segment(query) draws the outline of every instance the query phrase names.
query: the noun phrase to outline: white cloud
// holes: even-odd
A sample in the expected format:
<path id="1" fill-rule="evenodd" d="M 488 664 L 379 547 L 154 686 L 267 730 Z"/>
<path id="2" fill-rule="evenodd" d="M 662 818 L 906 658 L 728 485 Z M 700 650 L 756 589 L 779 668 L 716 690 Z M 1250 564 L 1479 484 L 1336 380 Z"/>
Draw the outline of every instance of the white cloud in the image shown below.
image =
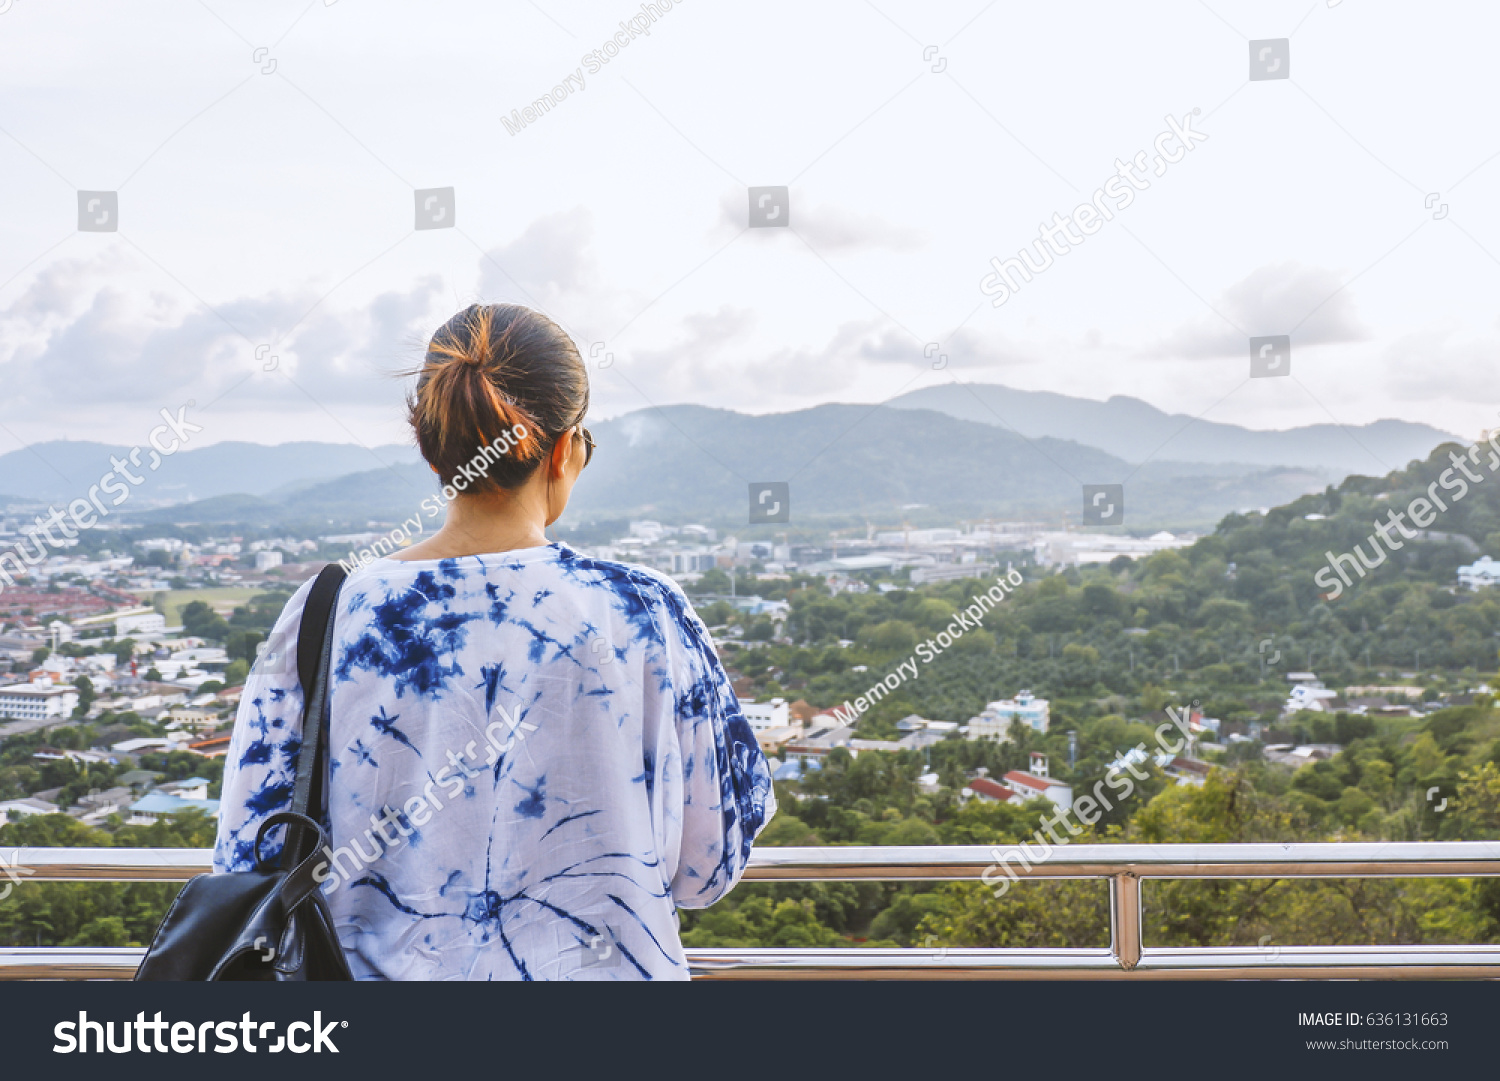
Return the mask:
<path id="1" fill-rule="evenodd" d="M 1291 333 L 1293 346 L 1363 341 L 1372 336 L 1358 316 L 1352 291 L 1345 287 L 1344 276 L 1330 270 L 1288 262 L 1260 267 L 1225 290 L 1210 303 L 1214 311 L 1180 326 L 1159 341 L 1149 352 L 1166 358 L 1207 359 L 1241 355 L 1247 352 L 1249 337 Z"/>
<path id="2" fill-rule="evenodd" d="M 923 247 L 924 237 L 920 230 L 894 224 L 876 215 L 863 213 L 834 204 L 808 202 L 800 189 L 792 188 L 789 193 L 790 209 L 790 230 L 800 235 L 822 255 L 860 251 L 882 250 L 898 253 L 913 252 Z M 747 192 L 743 191 L 725 193 L 720 199 L 716 236 L 725 238 L 747 228 L 748 214 Z M 769 241 L 784 234 L 781 229 L 759 229 L 754 232 Z"/>

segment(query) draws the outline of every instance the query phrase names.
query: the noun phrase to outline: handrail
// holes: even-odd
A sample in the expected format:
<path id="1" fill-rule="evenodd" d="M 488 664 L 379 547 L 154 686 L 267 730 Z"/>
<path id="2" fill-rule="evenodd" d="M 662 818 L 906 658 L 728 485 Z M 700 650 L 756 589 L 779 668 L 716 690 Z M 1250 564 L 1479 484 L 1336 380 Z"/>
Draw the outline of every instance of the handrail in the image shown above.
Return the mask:
<path id="1" fill-rule="evenodd" d="M 1410 842 L 1207 844 L 1084 844 L 1056 847 L 1048 858 L 1027 866 L 1007 863 L 1021 877 L 1062 878 L 1103 878 L 1128 872 L 1147 878 L 1398 877 L 1500 876 L 1500 841 Z M 762 847 L 752 851 L 744 877 L 748 881 L 956 881 L 977 879 L 997 864 L 998 853 L 1014 849 L 1008 846 L 850 846 Z M 177 848 L 13 848 L 0 849 L 0 862 L 29 869 L 26 881 L 182 881 L 211 870 L 212 850 Z"/>
<path id="2" fill-rule="evenodd" d="M 1104 879 L 1110 884 L 1111 940 L 1110 948 L 1045 949 L 688 949 L 688 959 L 695 976 L 706 978 L 1008 979 L 1401 978 L 1500 978 L 1500 946 L 1283 946 L 1207 948 L 1142 948 L 1140 883 L 1144 879 L 1218 879 L 1330 877 L 1500 877 L 1500 842 L 1294 843 L 1290 844 L 1099 844 L 1056 846 L 1038 862 L 1000 861 L 1012 846 L 848 846 L 761 848 L 753 851 L 744 876 L 747 881 L 1002 881 L 1011 878 Z M 29 882 L 102 881 L 163 882 L 184 880 L 210 870 L 212 852 L 206 849 L 14 848 L 0 851 L 0 858 Z M 0 948 L 0 979 L 128 978 L 140 961 L 141 949 Z"/>

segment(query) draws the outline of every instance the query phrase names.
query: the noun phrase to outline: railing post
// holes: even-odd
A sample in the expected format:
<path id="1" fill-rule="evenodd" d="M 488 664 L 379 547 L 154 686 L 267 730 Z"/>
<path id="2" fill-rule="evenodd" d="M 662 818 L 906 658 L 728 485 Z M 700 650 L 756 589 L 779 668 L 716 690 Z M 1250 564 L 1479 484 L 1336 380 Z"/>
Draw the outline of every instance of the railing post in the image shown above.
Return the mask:
<path id="1" fill-rule="evenodd" d="M 1110 875 L 1111 935 L 1111 950 L 1121 968 L 1128 971 L 1134 969 L 1140 960 L 1142 951 L 1142 935 L 1139 876 L 1131 871 Z"/>

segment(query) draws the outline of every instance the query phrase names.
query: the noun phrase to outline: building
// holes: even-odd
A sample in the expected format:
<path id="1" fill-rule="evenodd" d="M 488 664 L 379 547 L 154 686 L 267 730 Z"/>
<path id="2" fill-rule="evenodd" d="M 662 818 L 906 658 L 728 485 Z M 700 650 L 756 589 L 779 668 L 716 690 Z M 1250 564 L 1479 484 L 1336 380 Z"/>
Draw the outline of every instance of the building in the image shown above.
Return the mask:
<path id="1" fill-rule="evenodd" d="M 1204 784 L 1212 768 L 1209 764 L 1200 760 L 1180 755 L 1164 755 L 1157 756 L 1156 761 L 1166 774 L 1174 780 L 1176 784 L 1200 786 Z"/>
<path id="2" fill-rule="evenodd" d="M 713 569 L 717 566 L 717 554 L 710 549 L 700 546 L 683 550 L 673 550 L 662 555 L 662 562 L 667 565 L 662 568 L 671 574 L 700 573 Z"/>
<path id="3" fill-rule="evenodd" d="M 167 726 L 196 734 L 215 730 L 219 725 L 218 713 L 209 710 L 179 706 L 168 709 L 162 720 Z"/>
<path id="4" fill-rule="evenodd" d="M 119 639 L 135 636 L 164 634 L 166 627 L 165 618 L 162 614 L 143 609 L 135 612 L 117 615 L 114 621 L 114 638 Z"/>
<path id="5" fill-rule="evenodd" d="M 79 691 L 71 686 L 57 687 L 47 680 L 35 683 L 19 683 L 0 687 L 0 719 L 21 720 L 43 720 L 69 717 L 79 704 Z"/>
<path id="6" fill-rule="evenodd" d="M 1056 779 L 1050 778 L 1047 755 L 1033 751 L 1030 756 L 1030 766 L 1028 771 L 1013 770 L 1004 775 L 1004 783 L 1023 800 L 1046 798 L 1050 800 L 1059 808 L 1071 808 L 1073 799 L 1071 786 Z"/>
<path id="7" fill-rule="evenodd" d="M 970 780 L 962 791 L 961 795 L 977 798 L 984 802 L 1006 802 L 1019 798 L 1014 790 L 987 777 L 977 777 Z"/>
<path id="8" fill-rule="evenodd" d="M 207 791 L 211 781 L 203 777 L 196 776 L 178 781 L 164 782 L 157 787 L 156 791 L 165 794 L 189 800 L 206 800 L 208 796 Z"/>
<path id="9" fill-rule="evenodd" d="M 90 824 L 104 820 L 110 815 L 122 812 L 134 797 L 132 790 L 127 786 L 118 786 L 102 791 L 92 792 L 78 799 L 75 807 L 69 811 L 82 822 Z"/>
<path id="10" fill-rule="evenodd" d="M 768 756 L 777 756 L 783 747 L 792 742 L 802 735 L 802 725 L 789 725 L 785 726 L 761 729 L 755 730 L 757 742 L 762 752 Z"/>
<path id="11" fill-rule="evenodd" d="M 66 760 L 81 764 L 118 764 L 118 759 L 113 755 L 103 751 L 62 749 L 44 746 L 37 749 L 31 757 L 38 759 L 59 761 Z"/>
<path id="12" fill-rule="evenodd" d="M 1322 712 L 1332 712 L 1340 706 L 1339 696 L 1336 691 L 1324 687 L 1320 681 L 1316 681 L 1299 683 L 1292 687 L 1284 707 L 1283 714 L 1288 715 L 1301 711 Z"/>
<path id="13" fill-rule="evenodd" d="M 787 760 L 796 759 L 807 761 L 820 760 L 828 755 L 831 750 L 837 747 L 847 747 L 854 736 L 854 729 L 841 723 L 831 714 L 821 714 L 806 728 L 806 732 L 800 738 L 785 745 L 783 752 Z"/>
<path id="14" fill-rule="evenodd" d="M 913 584 L 919 584 L 972 578 L 987 579 L 994 574 L 996 567 L 993 563 L 963 562 L 926 566 L 918 566 L 911 569 L 910 580 Z"/>
<path id="15" fill-rule="evenodd" d="M 821 760 L 814 758 L 789 758 L 788 760 L 775 766 L 772 775 L 774 782 L 793 782 L 800 781 L 807 772 L 821 769 Z"/>
<path id="16" fill-rule="evenodd" d="M 1459 585 L 1472 590 L 1490 587 L 1500 583 L 1500 562 L 1496 562 L 1486 555 L 1481 557 L 1474 563 L 1456 568 Z"/>
<path id="17" fill-rule="evenodd" d="M 763 704 L 752 701 L 744 701 L 740 703 L 743 714 L 753 730 L 758 733 L 771 729 L 787 727 L 790 723 L 789 707 L 785 699 L 777 697 Z"/>
<path id="18" fill-rule="evenodd" d="M 186 798 L 159 791 L 152 791 L 130 806 L 131 815 L 127 824 L 136 825 L 148 825 L 165 816 L 188 810 L 199 810 L 211 817 L 217 817 L 220 800 Z"/>
<path id="19" fill-rule="evenodd" d="M 1026 725 L 1039 733 L 1046 734 L 1050 721 L 1050 704 L 1048 700 L 1036 698 L 1030 690 L 1021 690 L 1014 699 L 990 702 L 979 716 L 970 719 L 967 728 L 967 735 L 970 740 L 989 739 L 1004 742 L 1010 739 L 1009 731 L 1012 724 L 1018 722 Z"/>
<path id="20" fill-rule="evenodd" d="M 904 734 L 897 740 L 901 749 L 916 750 L 923 750 L 944 740 L 949 734 L 957 732 L 960 726 L 957 722 L 948 722 L 931 720 L 912 714 L 896 722 L 896 728 Z"/>
<path id="21" fill-rule="evenodd" d="M 861 751 L 878 751 L 892 753 L 906 749 L 901 743 L 893 741 L 852 738 L 845 744 L 853 757 L 857 757 Z"/>
<path id="22" fill-rule="evenodd" d="M 1159 532 L 1146 539 L 1100 533 L 1072 532 L 1046 532 L 1036 537 L 1032 543 L 1035 561 L 1044 566 L 1066 566 L 1108 563 L 1121 556 L 1135 560 L 1159 551 L 1186 547 L 1198 540 L 1195 534 L 1175 535 L 1169 532 Z"/>
<path id="23" fill-rule="evenodd" d="M 1293 746 L 1289 744 L 1267 744 L 1264 749 L 1264 756 L 1268 762 L 1298 768 L 1311 762 L 1328 760 L 1340 752 L 1342 747 L 1336 744 L 1314 744 Z"/>
<path id="24" fill-rule="evenodd" d="M 181 737 L 137 737 L 113 744 L 111 750 L 119 754 L 165 753 L 183 748 L 186 741 Z"/>
<path id="25" fill-rule="evenodd" d="M 210 733 L 204 737 L 189 743 L 186 749 L 203 757 L 210 758 L 222 757 L 227 754 L 232 735 L 232 730 L 226 729 Z"/>
<path id="26" fill-rule="evenodd" d="M 254 566 L 256 571 L 263 572 L 282 566 L 283 562 L 283 553 L 275 550 L 264 550 L 256 553 L 254 557 Z"/>
<path id="27" fill-rule="evenodd" d="M 59 807 L 53 803 L 43 800 L 31 797 L 4 801 L 0 801 L 0 822 L 12 817 L 22 817 L 30 815 L 61 813 Z"/>
<path id="28" fill-rule="evenodd" d="M 1143 764 L 1151 757 L 1143 747 L 1134 747 L 1118 753 L 1107 769 L 1107 774 L 1116 774 L 1133 766 Z"/>
<path id="29" fill-rule="evenodd" d="M 778 621 L 787 617 L 791 611 L 789 602 L 763 599 L 758 595 L 727 598 L 717 598 L 728 600 L 731 605 L 739 611 L 751 616 L 768 615 L 774 620 Z"/>
<path id="30" fill-rule="evenodd" d="M 165 659 L 153 659 L 152 664 L 165 679 L 171 681 L 187 681 L 193 677 L 205 677 L 222 675 L 230 662 L 226 650 L 219 648 L 201 647 L 177 651 Z"/>

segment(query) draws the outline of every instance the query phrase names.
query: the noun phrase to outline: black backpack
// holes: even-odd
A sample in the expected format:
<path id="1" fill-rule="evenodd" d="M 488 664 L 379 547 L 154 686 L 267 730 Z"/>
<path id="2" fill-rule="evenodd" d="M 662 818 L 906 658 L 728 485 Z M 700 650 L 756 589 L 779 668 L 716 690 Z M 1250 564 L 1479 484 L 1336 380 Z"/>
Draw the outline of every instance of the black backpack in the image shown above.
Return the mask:
<path id="1" fill-rule="evenodd" d="M 335 604 L 346 573 L 334 563 L 322 571 L 309 594 L 300 625 L 298 644 L 298 673 L 305 697 L 302 734 L 292 809 L 269 816 L 258 830 L 255 847 L 256 868 L 246 872 L 200 875 L 189 881 L 173 902 L 134 978 L 139 981 L 261 980 L 266 981 L 349 980 L 353 979 L 335 930 L 330 908 L 313 875 L 327 838 L 309 810 L 321 814 L 327 770 L 327 709 Z M 260 849 L 268 830 L 285 825 L 286 837 L 278 866 L 261 861 Z"/>

